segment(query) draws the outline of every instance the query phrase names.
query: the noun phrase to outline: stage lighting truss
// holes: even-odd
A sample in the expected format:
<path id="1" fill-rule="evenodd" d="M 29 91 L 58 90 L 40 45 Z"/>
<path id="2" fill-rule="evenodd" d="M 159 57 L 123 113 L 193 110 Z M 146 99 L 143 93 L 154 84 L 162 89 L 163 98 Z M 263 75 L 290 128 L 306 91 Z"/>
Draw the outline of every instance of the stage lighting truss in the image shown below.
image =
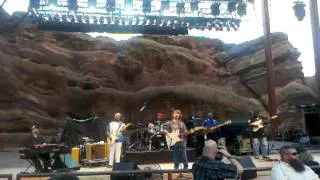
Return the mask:
<path id="1" fill-rule="evenodd" d="M 137 25 L 146 26 L 156 26 L 178 28 L 184 27 L 187 28 L 205 29 L 221 31 L 224 30 L 228 31 L 233 30 L 238 30 L 241 21 L 241 17 L 246 14 L 246 2 L 239 0 L 233 0 L 229 1 L 219 0 L 210 1 L 202 0 L 174 0 L 125 0 L 121 3 L 115 0 L 61 0 L 57 1 L 51 0 L 42 0 L 38 1 L 34 0 L 30 0 L 33 4 L 29 12 L 36 15 L 40 19 L 41 23 L 65 23 L 73 24 L 74 23 L 100 25 L 133 26 Z"/>

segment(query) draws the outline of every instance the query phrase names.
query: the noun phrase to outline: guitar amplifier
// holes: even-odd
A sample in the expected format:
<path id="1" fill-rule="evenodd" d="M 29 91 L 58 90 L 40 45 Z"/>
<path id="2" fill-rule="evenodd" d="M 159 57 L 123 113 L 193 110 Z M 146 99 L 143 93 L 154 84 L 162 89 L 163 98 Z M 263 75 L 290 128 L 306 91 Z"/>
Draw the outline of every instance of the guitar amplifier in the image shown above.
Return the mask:
<path id="1" fill-rule="evenodd" d="M 93 144 L 87 144 L 86 147 L 86 159 L 90 161 L 95 160 L 101 160 L 107 158 L 109 153 L 109 144 L 105 143 L 101 144 L 95 143 L 91 143 Z"/>
<path id="2" fill-rule="evenodd" d="M 240 154 L 245 153 L 250 153 L 252 151 L 251 144 L 251 140 L 248 138 L 244 139 L 243 139 L 238 142 L 240 142 L 239 147 L 239 152 Z"/>

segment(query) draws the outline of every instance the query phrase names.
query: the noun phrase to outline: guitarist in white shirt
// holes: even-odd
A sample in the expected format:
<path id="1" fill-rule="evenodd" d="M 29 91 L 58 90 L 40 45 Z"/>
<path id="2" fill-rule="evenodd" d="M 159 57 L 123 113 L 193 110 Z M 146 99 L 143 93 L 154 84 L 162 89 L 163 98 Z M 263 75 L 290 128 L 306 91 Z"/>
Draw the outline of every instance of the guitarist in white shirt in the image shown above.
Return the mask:
<path id="1" fill-rule="evenodd" d="M 188 164 L 186 148 L 186 140 L 188 133 L 186 126 L 182 120 L 181 122 L 182 115 L 181 110 L 177 109 L 173 111 L 172 116 L 172 120 L 164 124 L 165 132 L 167 136 L 170 134 L 177 134 L 179 141 L 176 142 L 172 147 L 173 153 L 174 169 L 178 169 L 179 168 L 179 164 L 182 162 L 184 166 L 184 169 L 188 169 Z M 167 144 L 171 144 L 170 142 Z"/>
<path id="2" fill-rule="evenodd" d="M 110 144 L 109 149 L 109 165 L 110 167 L 113 166 L 114 160 L 115 158 L 115 162 L 118 163 L 120 162 L 120 158 L 122 149 L 122 144 L 124 140 L 124 137 L 121 132 L 118 137 L 117 135 L 115 142 Z M 110 138 L 112 134 L 114 134 L 119 130 L 125 126 L 125 125 L 126 124 L 121 121 L 122 117 L 123 116 L 119 113 L 114 114 L 115 120 L 109 123 L 109 126 L 107 134 L 109 137 Z"/>
<path id="3" fill-rule="evenodd" d="M 259 127 L 256 125 L 258 121 L 261 121 L 262 124 L 264 122 L 260 116 L 258 111 L 254 111 L 252 114 L 252 115 L 248 122 L 252 130 L 251 133 L 252 140 L 253 146 L 253 152 L 256 159 L 260 159 L 260 155 L 262 154 L 262 158 L 267 159 L 269 159 L 268 154 L 268 143 L 267 138 L 264 131 L 264 127 L 262 126 Z M 260 153 L 260 148 L 261 150 L 261 154 Z"/>

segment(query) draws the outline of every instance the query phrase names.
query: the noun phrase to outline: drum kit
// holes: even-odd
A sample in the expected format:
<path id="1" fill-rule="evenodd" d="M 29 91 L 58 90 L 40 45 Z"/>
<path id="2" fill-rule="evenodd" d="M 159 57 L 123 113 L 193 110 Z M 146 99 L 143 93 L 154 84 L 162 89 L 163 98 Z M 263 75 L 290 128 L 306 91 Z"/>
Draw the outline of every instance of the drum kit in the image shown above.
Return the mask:
<path id="1" fill-rule="evenodd" d="M 135 134 L 130 138 L 134 139 L 133 143 L 129 144 L 128 149 L 128 150 L 133 151 L 159 151 L 163 150 L 167 147 L 166 138 L 165 140 L 164 126 L 165 126 L 160 120 L 157 121 L 153 123 L 150 122 L 146 128 L 142 128 L 142 124 L 137 124 L 136 126 L 136 130 L 127 130 L 132 132 Z"/>

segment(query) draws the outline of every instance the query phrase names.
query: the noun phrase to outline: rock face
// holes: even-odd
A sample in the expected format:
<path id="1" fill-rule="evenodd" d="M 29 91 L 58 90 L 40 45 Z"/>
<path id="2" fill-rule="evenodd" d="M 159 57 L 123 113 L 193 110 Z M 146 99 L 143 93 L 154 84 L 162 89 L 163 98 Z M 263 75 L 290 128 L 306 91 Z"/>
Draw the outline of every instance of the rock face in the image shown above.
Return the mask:
<path id="1" fill-rule="evenodd" d="M 97 114 L 105 118 L 111 118 L 115 112 L 119 111 L 124 113 L 126 119 L 130 121 L 142 121 L 147 117 L 160 111 L 165 112 L 169 116 L 170 111 L 168 107 L 182 109 L 186 118 L 196 111 L 201 112 L 213 111 L 218 113 L 221 119 L 230 118 L 235 114 L 247 115 L 255 109 L 267 114 L 266 105 L 267 101 L 266 71 L 263 44 L 263 38 L 237 45 L 228 45 L 217 39 L 212 39 L 191 37 L 145 36 L 132 38 L 126 41 L 117 42 L 109 38 L 103 37 L 92 38 L 88 35 L 79 33 L 45 32 L 39 32 L 30 28 L 11 32 L 0 33 L 0 86 L 0 116 L 1 120 L 0 131 L 11 132 L 29 131 L 30 123 L 36 122 L 49 131 L 64 125 L 64 117 L 69 116 L 80 118 L 85 118 L 93 114 Z M 299 112 L 294 107 L 299 104 L 315 102 L 315 94 L 305 83 L 301 63 L 297 60 L 299 53 L 288 41 L 287 35 L 281 33 L 275 33 L 272 37 L 272 47 L 275 69 L 277 101 L 279 108 L 279 115 L 281 122 L 293 121 L 290 126 L 301 127 Z M 147 108 L 141 112 L 139 110 L 144 102 L 148 104 Z"/>

